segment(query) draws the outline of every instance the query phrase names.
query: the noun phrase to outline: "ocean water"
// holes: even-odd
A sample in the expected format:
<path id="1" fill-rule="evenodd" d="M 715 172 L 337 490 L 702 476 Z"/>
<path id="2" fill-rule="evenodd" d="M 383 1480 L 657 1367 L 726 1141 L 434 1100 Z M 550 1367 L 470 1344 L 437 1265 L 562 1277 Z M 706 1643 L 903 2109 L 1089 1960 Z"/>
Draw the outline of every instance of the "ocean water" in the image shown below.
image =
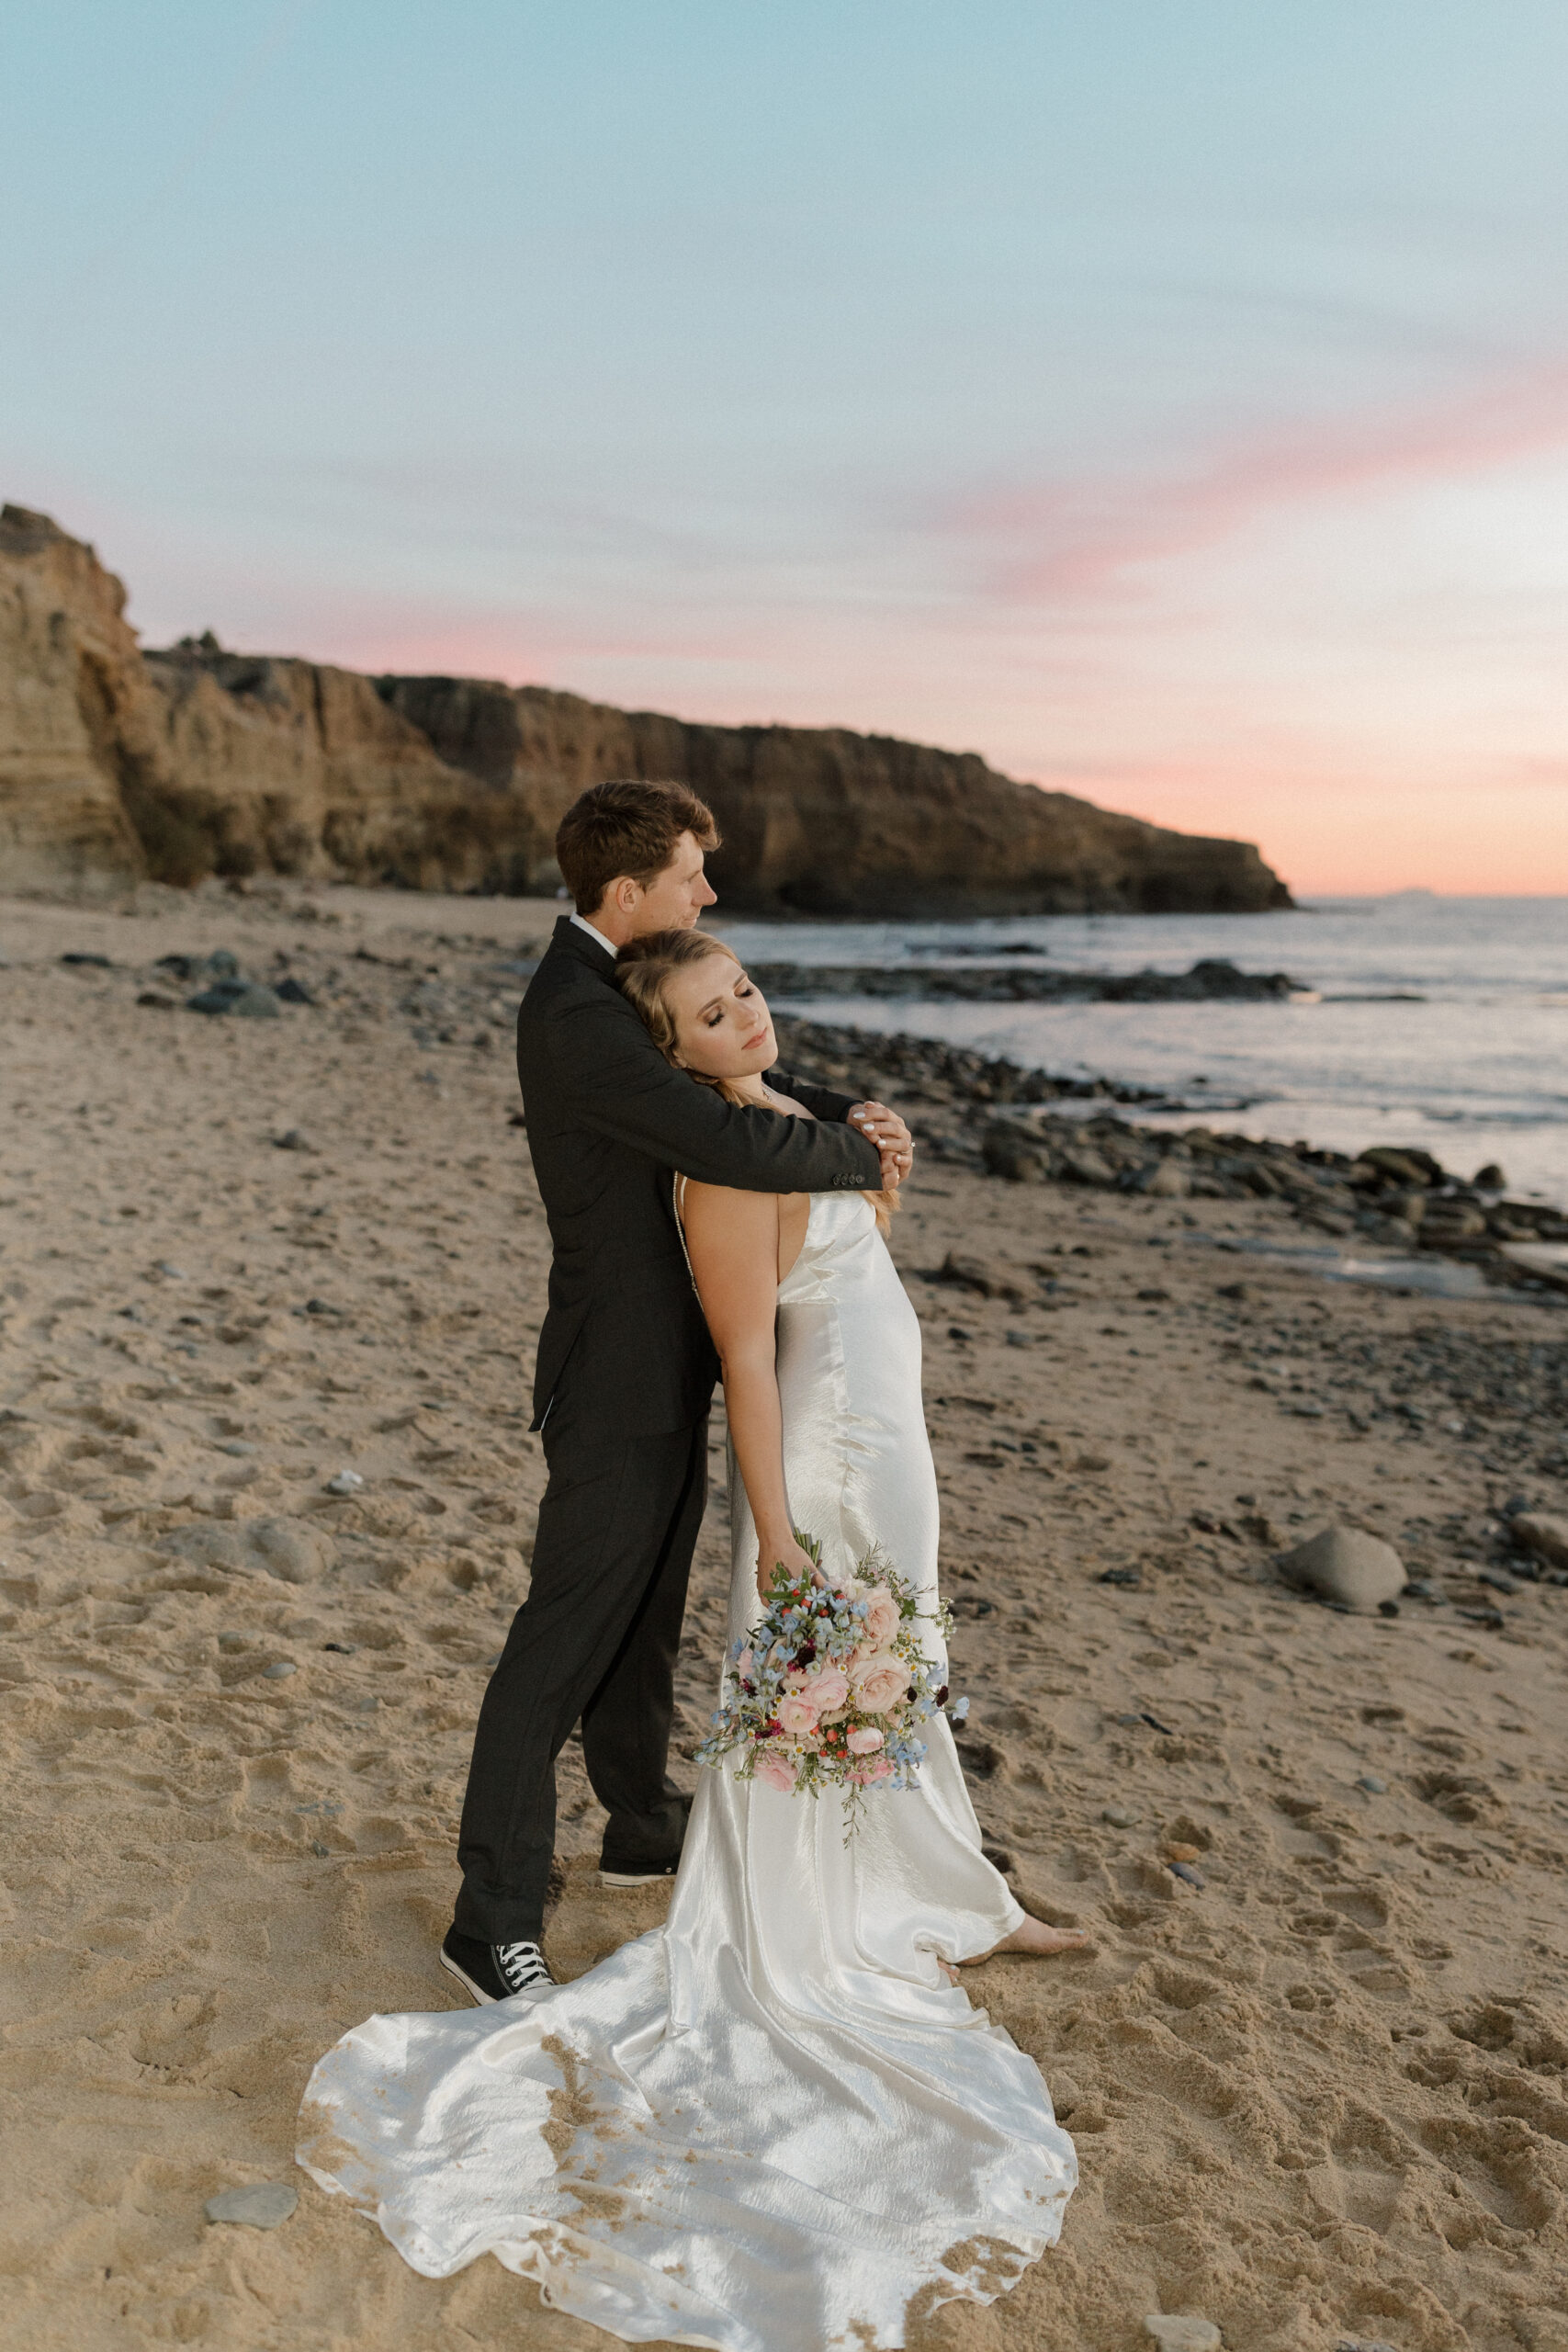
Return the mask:
<path id="1" fill-rule="evenodd" d="M 779 1009 L 874 1030 L 913 1032 L 1003 1055 L 1062 1077 L 1100 1077 L 1161 1090 L 1162 1108 L 1129 1107 L 1122 1115 L 1158 1126 L 1197 1124 L 1353 1151 L 1376 1144 L 1421 1146 L 1461 1178 L 1496 1161 L 1516 1194 L 1568 1203 L 1568 899 L 1453 899 L 1410 892 L 1381 899 L 1322 901 L 1282 912 L 1231 917 L 1058 916 L 958 923 L 780 923 L 706 919 L 750 962 L 929 966 L 981 959 L 1063 970 L 1183 972 L 1201 958 L 1225 957 L 1247 972 L 1285 971 L 1313 1001 L 1150 1004 L 989 1004 L 844 998 L 779 999 Z"/>

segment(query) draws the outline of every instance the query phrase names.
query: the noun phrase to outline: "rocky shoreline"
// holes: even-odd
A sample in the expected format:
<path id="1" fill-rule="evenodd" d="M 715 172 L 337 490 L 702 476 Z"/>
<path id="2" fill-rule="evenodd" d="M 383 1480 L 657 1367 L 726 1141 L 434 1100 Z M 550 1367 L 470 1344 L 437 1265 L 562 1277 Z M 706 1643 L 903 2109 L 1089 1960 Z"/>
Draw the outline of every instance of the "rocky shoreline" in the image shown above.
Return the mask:
<path id="1" fill-rule="evenodd" d="M 1507 1196 L 1504 1170 L 1492 1165 L 1466 1182 L 1423 1151 L 1376 1147 L 1354 1155 L 1194 1125 L 1177 1132 L 1155 1130 L 1107 1114 L 1069 1114 L 1051 1107 L 1069 1101 L 1156 1104 L 1160 1095 L 1105 1080 L 1063 1080 L 1002 1058 L 908 1034 L 892 1035 L 778 1016 L 781 1048 L 789 1065 L 830 1080 L 855 1078 L 900 1102 L 928 1156 L 1021 1183 L 1048 1182 L 1162 1199 L 1264 1200 L 1275 1202 L 1308 1232 L 1399 1251 L 1426 1252 L 1476 1267 L 1489 1284 L 1568 1297 L 1568 1211 Z"/>
<path id="2" fill-rule="evenodd" d="M 1281 1001 L 1316 996 L 1285 973 L 1246 973 L 1227 959 L 1199 960 L 1186 974 L 1168 975 L 1147 969 L 1128 975 L 1047 969 L 1018 964 L 917 964 L 895 966 L 840 966 L 776 962 L 750 965 L 751 977 L 770 999 L 853 998 L 933 1001 L 1021 1002 L 1111 1002 Z"/>
<path id="3" fill-rule="evenodd" d="M 1154 1112 L 1175 1108 L 1160 1091 L 1104 1079 L 1065 1079 L 976 1050 L 904 1032 L 891 1035 L 780 1013 L 774 1018 L 785 1065 L 829 1082 L 862 1086 L 900 1104 L 928 1159 L 1021 1184 L 1052 1184 L 1163 1200 L 1257 1200 L 1277 1204 L 1306 1235 L 1471 1266 L 1488 1285 L 1568 1300 L 1568 1210 L 1508 1195 L 1504 1170 L 1492 1165 L 1464 1179 L 1423 1150 L 1372 1147 L 1356 1155 L 1196 1125 L 1178 1129 L 1145 1126 L 1096 1104 Z M 536 967 L 532 942 L 507 956 L 470 941 L 446 941 L 465 953 L 433 964 L 427 956 L 380 954 L 360 942 L 348 956 L 300 943 L 247 966 L 227 946 L 198 955 L 175 949 L 122 972 L 141 1009 L 240 1018 L 279 1018 L 288 1007 L 400 1018 L 419 1047 L 460 1046 L 488 1053 L 508 1044 L 514 998 Z M 73 949 L 60 957 L 65 967 L 110 973 L 120 967 L 100 951 Z M 1280 976 L 1247 976 L 1226 964 L 1195 967 L 1272 991 Z M 764 990 L 777 984 L 771 967 L 753 971 Z M 1236 993 L 1223 978 L 1216 992 Z"/>

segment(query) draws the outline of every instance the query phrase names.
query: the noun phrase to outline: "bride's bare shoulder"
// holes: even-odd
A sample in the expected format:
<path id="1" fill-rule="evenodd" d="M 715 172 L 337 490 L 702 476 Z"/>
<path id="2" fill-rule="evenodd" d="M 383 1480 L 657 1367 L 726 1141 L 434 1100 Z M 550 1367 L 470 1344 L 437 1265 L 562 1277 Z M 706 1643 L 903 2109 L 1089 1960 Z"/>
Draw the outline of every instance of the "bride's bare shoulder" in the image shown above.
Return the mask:
<path id="1" fill-rule="evenodd" d="M 693 1179 L 681 1179 L 676 1196 L 678 1212 L 687 1231 L 738 1232 L 775 1229 L 780 1195 L 711 1184 Z"/>
<path id="2" fill-rule="evenodd" d="M 780 1196 L 690 1182 L 677 1202 L 689 1261 L 715 1335 L 715 1315 L 727 1318 L 732 1306 L 742 1312 L 748 1301 L 772 1300 L 776 1281 L 780 1239 Z"/>

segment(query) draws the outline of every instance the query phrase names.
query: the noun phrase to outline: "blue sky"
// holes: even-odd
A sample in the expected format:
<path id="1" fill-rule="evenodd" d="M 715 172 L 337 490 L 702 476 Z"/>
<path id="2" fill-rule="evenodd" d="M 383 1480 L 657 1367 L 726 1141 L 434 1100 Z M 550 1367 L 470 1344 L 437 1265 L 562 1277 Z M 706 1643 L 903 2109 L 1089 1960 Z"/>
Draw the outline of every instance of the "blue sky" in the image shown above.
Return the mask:
<path id="1" fill-rule="evenodd" d="M 1254 837 L 1300 887 L 1568 888 L 1568 11 L 1556 0 L 1010 6 L 795 0 L 787 6 L 299 0 L 209 5 L 0 8 L 0 274 L 4 495 L 52 511 L 126 576 L 148 642 L 211 625 L 226 641 L 383 667 L 464 669 L 701 717 L 850 723 L 981 750 L 1003 767 L 1170 823 Z"/>

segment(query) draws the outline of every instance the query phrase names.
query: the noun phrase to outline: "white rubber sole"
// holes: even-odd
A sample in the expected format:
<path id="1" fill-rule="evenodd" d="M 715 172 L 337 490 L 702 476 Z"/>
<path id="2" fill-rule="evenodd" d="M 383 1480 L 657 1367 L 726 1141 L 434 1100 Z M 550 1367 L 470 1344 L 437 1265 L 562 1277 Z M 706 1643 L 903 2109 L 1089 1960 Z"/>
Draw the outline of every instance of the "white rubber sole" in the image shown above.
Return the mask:
<path id="1" fill-rule="evenodd" d="M 476 2003 L 482 2006 L 497 2006 L 501 1997 L 491 1995 L 474 1981 L 459 1964 L 442 1950 L 437 1954 L 441 1966 L 461 1984 Z M 503 1996 L 511 2000 L 522 1999 L 533 2003 L 547 1997 L 558 1988 L 551 1982 L 528 1987 L 517 1994 Z"/>
<path id="2" fill-rule="evenodd" d="M 439 1962 L 444 1970 L 461 1984 L 477 2004 L 485 2006 L 495 2005 L 496 1997 L 486 1991 L 472 1979 L 459 1964 L 441 1950 L 438 1953 Z"/>
<path id="3" fill-rule="evenodd" d="M 599 1874 L 602 1884 L 611 1888 L 628 1889 L 673 1880 L 674 1871 L 663 1869 L 642 1873 L 617 1872 L 602 1870 Z"/>

